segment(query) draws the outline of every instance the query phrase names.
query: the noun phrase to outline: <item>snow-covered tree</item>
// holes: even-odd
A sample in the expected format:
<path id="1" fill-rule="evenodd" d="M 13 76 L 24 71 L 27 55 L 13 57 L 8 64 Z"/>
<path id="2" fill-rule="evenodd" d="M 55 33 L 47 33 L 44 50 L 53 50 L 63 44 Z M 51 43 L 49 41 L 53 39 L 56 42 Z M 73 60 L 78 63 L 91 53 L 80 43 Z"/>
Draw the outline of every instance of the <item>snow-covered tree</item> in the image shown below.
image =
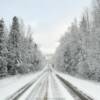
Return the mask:
<path id="1" fill-rule="evenodd" d="M 7 51 L 6 42 L 5 31 L 5 27 L 3 19 L 1 19 L 0 22 L 0 74 L 2 75 L 6 75 L 7 73 Z"/>
<path id="2" fill-rule="evenodd" d="M 99 28 L 100 26 L 100 0 L 93 0 L 93 8 L 94 6 L 93 11 L 93 24 L 94 28 Z"/>
<path id="3" fill-rule="evenodd" d="M 16 16 L 13 18 L 13 20 L 10 32 L 8 42 L 8 52 L 9 50 L 8 57 L 8 70 L 11 74 L 15 74 L 16 72 L 16 67 L 19 61 L 20 52 L 19 49 L 20 38 L 21 34 L 20 36 L 20 31 L 18 19 Z"/>
<path id="4" fill-rule="evenodd" d="M 56 52 L 53 58 L 54 60 L 53 59 L 56 69 L 57 69 L 61 71 L 65 71 L 73 75 L 82 76 L 82 77 L 91 79 L 100 80 L 100 0 L 93 0 L 95 1 L 94 4 L 96 6 L 94 6 L 92 15 L 90 17 L 88 10 L 85 10 L 85 12 L 81 18 L 81 20 L 78 25 L 76 20 L 74 21 L 69 29 L 70 31 L 65 34 L 62 38 L 60 42 L 60 44 L 56 51 Z"/>

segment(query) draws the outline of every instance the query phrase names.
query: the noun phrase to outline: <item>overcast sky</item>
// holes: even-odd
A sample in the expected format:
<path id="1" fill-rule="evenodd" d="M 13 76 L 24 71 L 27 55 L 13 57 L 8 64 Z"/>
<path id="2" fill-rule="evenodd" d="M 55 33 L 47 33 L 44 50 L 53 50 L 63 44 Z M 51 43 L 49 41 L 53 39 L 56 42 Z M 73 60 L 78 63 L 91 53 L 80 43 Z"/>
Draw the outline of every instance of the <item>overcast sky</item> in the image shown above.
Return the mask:
<path id="1" fill-rule="evenodd" d="M 11 18 L 16 15 L 24 20 L 25 24 L 29 24 L 32 26 L 34 33 L 34 37 L 35 41 L 39 44 L 40 48 L 41 49 L 43 53 L 47 54 L 48 53 L 53 53 L 55 50 L 58 44 L 58 41 L 67 29 L 67 28 L 73 20 L 75 17 L 79 18 L 84 10 L 84 8 L 89 7 L 91 3 L 91 0 L 0 0 L 0 17 L 4 17 L 6 20 L 6 21 L 10 22 Z"/>

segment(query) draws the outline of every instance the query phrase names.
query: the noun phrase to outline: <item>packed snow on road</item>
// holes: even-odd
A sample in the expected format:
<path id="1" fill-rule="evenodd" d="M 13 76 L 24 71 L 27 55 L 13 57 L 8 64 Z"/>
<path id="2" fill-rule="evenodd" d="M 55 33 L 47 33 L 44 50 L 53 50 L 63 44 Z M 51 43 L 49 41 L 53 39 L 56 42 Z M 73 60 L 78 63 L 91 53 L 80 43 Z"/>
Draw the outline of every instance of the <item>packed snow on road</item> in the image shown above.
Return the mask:
<path id="1" fill-rule="evenodd" d="M 64 79 L 71 83 L 71 84 L 79 90 L 84 93 L 90 97 L 94 100 L 100 100 L 100 94 L 99 96 L 100 90 L 100 83 L 92 82 L 76 78 L 73 77 L 56 71 L 53 69 L 45 68 L 45 69 L 39 72 L 32 74 L 28 74 L 23 76 L 19 75 L 16 76 L 3 79 L 0 80 L 0 100 L 15 100 L 16 97 L 19 100 L 38 100 L 36 99 L 43 100 L 48 100 L 52 99 L 57 100 L 78 100 L 73 96 L 74 95 L 70 93 L 69 89 L 65 87 L 61 80 L 60 81 L 56 75 L 56 74 L 60 76 Z M 32 82 L 30 81 L 33 81 L 32 85 L 25 91 L 22 94 L 19 90 L 19 93 L 16 93 L 16 92 L 28 83 Z M 17 97 L 17 94 L 21 94 L 19 95 Z"/>

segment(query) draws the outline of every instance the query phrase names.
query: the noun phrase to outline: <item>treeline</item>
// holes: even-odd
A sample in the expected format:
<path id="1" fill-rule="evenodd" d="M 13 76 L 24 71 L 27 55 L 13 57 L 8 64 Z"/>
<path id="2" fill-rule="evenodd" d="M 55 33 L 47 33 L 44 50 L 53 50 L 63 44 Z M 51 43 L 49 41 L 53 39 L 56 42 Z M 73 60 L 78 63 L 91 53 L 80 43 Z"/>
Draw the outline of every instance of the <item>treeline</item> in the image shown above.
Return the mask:
<path id="1" fill-rule="evenodd" d="M 56 52 L 53 58 L 53 63 L 55 64 L 55 68 L 61 71 L 66 72 L 74 76 L 82 77 L 88 79 L 100 81 L 100 0 L 93 0 L 93 5 L 91 9 L 92 11 L 92 13 L 86 9 L 83 14 L 80 20 L 80 22 L 77 22 L 76 18 L 69 28 L 69 31 L 65 33 L 65 34 L 60 41 L 60 44 L 56 51 Z"/>
<path id="2" fill-rule="evenodd" d="M 44 58 L 39 50 L 38 45 L 33 41 L 32 34 L 33 34 L 30 28 L 26 28 L 26 29 L 24 28 L 25 26 L 21 20 L 19 20 L 16 16 L 14 17 L 13 18 L 12 23 L 9 29 L 7 29 L 5 23 L 3 19 L 0 19 L 0 76 L 13 75 L 20 73 L 22 74 L 25 73 L 36 71 L 42 69 L 43 65 L 43 60 Z"/>

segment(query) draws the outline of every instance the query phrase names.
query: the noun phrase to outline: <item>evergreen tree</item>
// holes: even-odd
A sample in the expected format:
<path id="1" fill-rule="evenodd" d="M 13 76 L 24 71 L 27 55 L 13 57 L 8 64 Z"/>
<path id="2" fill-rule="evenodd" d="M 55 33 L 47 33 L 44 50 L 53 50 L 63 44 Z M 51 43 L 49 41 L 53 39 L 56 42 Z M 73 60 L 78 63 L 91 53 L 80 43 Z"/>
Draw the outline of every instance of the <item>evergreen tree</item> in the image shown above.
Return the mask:
<path id="1" fill-rule="evenodd" d="M 17 69 L 17 65 L 19 61 L 19 54 L 20 56 L 19 47 L 20 36 L 20 32 L 18 18 L 15 16 L 13 19 L 13 20 L 10 32 L 8 42 L 8 49 L 9 53 L 8 58 L 8 70 L 10 73 L 11 74 L 16 74 Z"/>
<path id="2" fill-rule="evenodd" d="M 0 21 L 0 74 L 3 75 L 7 74 L 7 51 L 6 44 L 5 35 L 5 31 L 4 22 L 2 18 Z"/>
<path id="3" fill-rule="evenodd" d="M 93 13 L 93 25 L 95 29 L 96 29 L 100 28 L 100 0 L 92 0 L 94 1 L 93 6 L 94 4 Z"/>

